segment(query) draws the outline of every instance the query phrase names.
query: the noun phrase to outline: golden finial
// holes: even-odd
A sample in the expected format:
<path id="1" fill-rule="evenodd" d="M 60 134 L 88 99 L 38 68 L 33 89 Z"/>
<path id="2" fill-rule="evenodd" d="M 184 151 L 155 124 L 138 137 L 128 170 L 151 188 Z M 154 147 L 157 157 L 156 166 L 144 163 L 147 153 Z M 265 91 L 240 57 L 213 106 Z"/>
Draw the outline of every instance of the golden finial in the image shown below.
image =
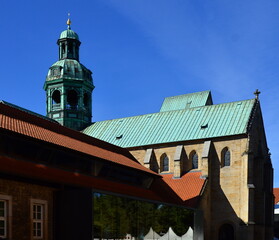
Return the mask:
<path id="1" fill-rule="evenodd" d="M 70 24 L 71 26 L 70 14 L 69 12 L 68 14 L 68 20 L 67 21 L 68 29 L 71 29 L 71 27 Z"/>

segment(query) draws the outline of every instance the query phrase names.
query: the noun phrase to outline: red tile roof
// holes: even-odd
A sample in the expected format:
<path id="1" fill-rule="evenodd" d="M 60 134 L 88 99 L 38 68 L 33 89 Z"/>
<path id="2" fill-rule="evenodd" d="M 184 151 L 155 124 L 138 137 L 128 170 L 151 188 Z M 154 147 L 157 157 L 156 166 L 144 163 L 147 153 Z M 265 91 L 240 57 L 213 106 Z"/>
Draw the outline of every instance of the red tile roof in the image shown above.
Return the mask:
<path id="1" fill-rule="evenodd" d="M 279 188 L 274 188 L 273 190 L 274 198 L 275 196 L 274 202 L 276 205 L 279 201 Z"/>
<path id="2" fill-rule="evenodd" d="M 0 130 L 3 129 L 28 137 L 56 145 L 108 161 L 145 172 L 152 175 L 157 176 L 150 188 L 146 189 L 139 187 L 81 174 L 63 170 L 43 165 L 0 156 L 0 171 L 5 173 L 18 175 L 30 178 L 87 187 L 100 191 L 111 192 L 139 198 L 174 204 L 183 204 L 189 207 L 195 207 L 204 184 L 206 180 L 200 178 L 201 172 L 190 172 L 184 175 L 179 179 L 174 179 L 172 174 L 161 175 L 162 177 L 138 163 L 127 150 L 88 136 L 79 132 L 69 129 L 45 118 L 34 115 L 0 102 Z"/>
<path id="3" fill-rule="evenodd" d="M 196 205 L 204 185 L 206 180 L 202 178 L 201 177 L 201 171 L 197 171 L 195 172 L 189 172 L 185 174 L 180 178 L 173 178 L 173 174 L 163 174 L 163 180 L 177 195 L 184 203 L 186 205 L 192 205 L 190 206 Z"/>
<path id="4" fill-rule="evenodd" d="M 127 150 L 88 136 L 82 133 L 70 129 L 48 120 L 10 106 L 0 101 L 0 129 L 4 129 L 39 140 L 57 145 L 83 153 L 118 164 L 145 172 L 155 176 L 157 174 L 138 163 Z"/>

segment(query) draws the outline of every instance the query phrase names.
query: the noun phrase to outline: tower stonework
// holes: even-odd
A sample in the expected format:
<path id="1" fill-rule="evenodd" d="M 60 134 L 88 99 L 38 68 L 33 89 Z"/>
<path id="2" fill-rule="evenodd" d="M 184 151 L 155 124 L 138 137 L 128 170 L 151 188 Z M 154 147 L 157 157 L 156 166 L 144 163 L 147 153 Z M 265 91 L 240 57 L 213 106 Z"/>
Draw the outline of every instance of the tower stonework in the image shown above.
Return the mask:
<path id="1" fill-rule="evenodd" d="M 55 120 L 65 126 L 77 130 L 81 130 L 91 124 L 92 112 L 92 92 L 94 88 L 92 76 L 92 72 L 79 62 L 79 47 L 81 43 L 77 34 L 70 27 L 71 21 L 67 20 L 68 29 L 62 32 L 57 42 L 59 49 L 59 61 L 55 62 L 49 69 L 44 86 L 44 90 L 46 91 L 47 116 Z"/>

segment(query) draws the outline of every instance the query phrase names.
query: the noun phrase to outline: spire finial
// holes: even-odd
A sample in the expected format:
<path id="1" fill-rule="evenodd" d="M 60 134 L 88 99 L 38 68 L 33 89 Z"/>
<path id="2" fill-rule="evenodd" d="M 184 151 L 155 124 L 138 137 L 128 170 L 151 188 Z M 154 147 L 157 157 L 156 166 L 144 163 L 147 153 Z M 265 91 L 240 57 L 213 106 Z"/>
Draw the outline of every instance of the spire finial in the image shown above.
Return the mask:
<path id="1" fill-rule="evenodd" d="M 68 29 L 71 29 L 71 22 L 70 17 L 70 13 L 68 13 L 68 20 L 67 21 Z"/>
<path id="2" fill-rule="evenodd" d="M 256 91 L 254 93 L 257 100 L 259 99 L 259 94 L 261 93 L 257 88 Z"/>

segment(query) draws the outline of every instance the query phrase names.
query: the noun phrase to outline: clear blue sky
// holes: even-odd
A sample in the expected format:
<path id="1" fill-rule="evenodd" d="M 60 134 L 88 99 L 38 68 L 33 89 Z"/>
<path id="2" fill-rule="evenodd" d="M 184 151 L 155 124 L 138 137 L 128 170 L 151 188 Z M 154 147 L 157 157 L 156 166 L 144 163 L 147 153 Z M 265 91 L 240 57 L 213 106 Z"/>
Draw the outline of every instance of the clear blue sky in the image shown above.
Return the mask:
<path id="1" fill-rule="evenodd" d="M 71 12 L 72 29 L 78 33 L 82 43 L 80 57 L 81 62 L 93 72 L 94 83 L 96 87 L 93 93 L 93 121 L 104 120 L 155 112 L 159 110 L 164 97 L 211 89 L 214 103 L 221 103 L 249 99 L 254 97 L 253 92 L 258 88 L 262 93 L 260 97 L 268 143 L 271 152 L 275 174 L 275 186 L 279 188 L 279 142 L 278 138 L 279 122 L 279 0 L 273 0 L 149 0 L 102 0 L 58 1 L 50 0 L 30 1 L 0 0 L 0 52 L 1 56 L 0 73 L 0 98 L 23 107 L 45 115 L 45 93 L 42 88 L 48 69 L 58 58 L 57 40 L 61 31 L 66 29 L 67 12 Z"/>

